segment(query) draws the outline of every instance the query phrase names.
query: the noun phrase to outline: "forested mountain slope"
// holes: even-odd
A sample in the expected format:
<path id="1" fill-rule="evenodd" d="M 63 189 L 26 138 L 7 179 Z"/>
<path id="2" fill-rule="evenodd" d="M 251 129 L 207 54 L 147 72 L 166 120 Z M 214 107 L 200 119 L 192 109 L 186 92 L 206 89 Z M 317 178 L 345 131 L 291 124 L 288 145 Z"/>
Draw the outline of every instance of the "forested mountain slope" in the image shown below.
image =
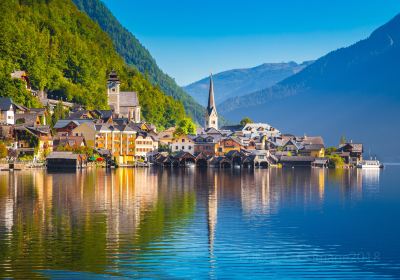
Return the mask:
<path id="1" fill-rule="evenodd" d="M 143 74 L 147 76 L 153 85 L 159 86 L 162 91 L 178 100 L 182 102 L 187 112 L 192 118 L 200 123 L 203 123 L 204 113 L 204 108 L 200 105 L 180 87 L 176 83 L 173 79 L 166 74 L 157 66 L 156 62 L 149 52 L 139 41 L 135 36 L 124 27 L 120 23 L 106 6 L 99 0 L 73 0 L 77 7 L 88 15 L 110 36 L 117 51 L 125 60 L 127 64 L 134 66 Z"/>
<path id="2" fill-rule="evenodd" d="M 20 82 L 10 78 L 10 73 L 15 70 L 24 70 L 28 72 L 33 87 L 84 105 L 90 108 L 106 108 L 106 83 L 108 71 L 115 69 L 120 76 L 122 83 L 121 87 L 125 90 L 134 90 L 138 92 L 144 118 L 162 127 L 170 126 L 185 116 L 185 112 L 181 103 L 166 95 L 158 88 L 154 86 L 137 70 L 127 65 L 120 55 L 116 52 L 112 41 L 106 33 L 84 13 L 78 10 L 71 0 L 58 1 L 54 0 L 11 0 L 0 2 L 0 35 L 0 96 L 11 96 L 17 102 L 27 105 L 37 103 L 24 89 Z"/>

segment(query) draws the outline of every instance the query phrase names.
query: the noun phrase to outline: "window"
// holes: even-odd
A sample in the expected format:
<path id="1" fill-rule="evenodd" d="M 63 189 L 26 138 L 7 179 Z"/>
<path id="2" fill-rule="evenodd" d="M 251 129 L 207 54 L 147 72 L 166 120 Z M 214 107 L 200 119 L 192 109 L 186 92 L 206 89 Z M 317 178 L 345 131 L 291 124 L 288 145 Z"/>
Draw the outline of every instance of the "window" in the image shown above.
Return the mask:
<path id="1" fill-rule="evenodd" d="M 177 146 L 174 148 L 177 150 L 180 148 Z"/>
<path id="2" fill-rule="evenodd" d="M 190 146 L 188 148 L 190 151 L 192 147 Z"/>
<path id="3" fill-rule="evenodd" d="M 186 142 L 185 141 L 185 139 L 182 139 L 182 143 Z"/>
<path id="4" fill-rule="evenodd" d="M 219 147 L 218 150 L 219 152 L 223 152 L 223 151 L 222 147 Z"/>

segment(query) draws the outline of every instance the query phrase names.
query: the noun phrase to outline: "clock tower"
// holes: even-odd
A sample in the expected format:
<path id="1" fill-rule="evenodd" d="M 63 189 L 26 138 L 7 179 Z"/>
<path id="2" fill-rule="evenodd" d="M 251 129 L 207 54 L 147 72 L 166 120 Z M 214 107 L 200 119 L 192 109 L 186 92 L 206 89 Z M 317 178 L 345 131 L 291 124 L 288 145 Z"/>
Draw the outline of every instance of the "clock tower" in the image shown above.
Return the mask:
<path id="1" fill-rule="evenodd" d="M 116 72 L 113 69 L 109 75 L 109 77 L 107 81 L 107 89 L 108 105 L 111 107 L 109 108 L 115 112 L 113 113 L 119 114 L 120 112 L 120 81 Z"/>

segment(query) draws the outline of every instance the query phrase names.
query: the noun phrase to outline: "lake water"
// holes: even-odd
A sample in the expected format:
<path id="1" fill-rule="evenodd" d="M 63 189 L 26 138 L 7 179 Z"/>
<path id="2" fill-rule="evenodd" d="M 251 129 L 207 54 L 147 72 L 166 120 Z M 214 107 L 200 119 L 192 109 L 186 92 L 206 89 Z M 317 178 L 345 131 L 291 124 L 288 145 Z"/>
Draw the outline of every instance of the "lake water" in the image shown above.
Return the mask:
<path id="1" fill-rule="evenodd" d="M 130 278 L 232 279 L 255 278 L 355 278 L 400 278 L 400 166 L 389 166 L 381 171 L 305 169 L 239 170 L 202 170 L 120 169 L 109 171 L 102 169 L 87 170 L 64 174 L 42 171 L 0 172 L 0 277 L 24 279 L 41 278 L 73 279 Z"/>

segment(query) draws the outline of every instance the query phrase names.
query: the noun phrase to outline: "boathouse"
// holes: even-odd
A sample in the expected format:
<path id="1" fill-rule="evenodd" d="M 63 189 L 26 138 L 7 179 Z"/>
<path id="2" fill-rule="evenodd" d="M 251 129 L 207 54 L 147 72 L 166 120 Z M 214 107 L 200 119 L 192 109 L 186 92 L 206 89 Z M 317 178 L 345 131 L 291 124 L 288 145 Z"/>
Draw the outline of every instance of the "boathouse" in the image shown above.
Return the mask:
<path id="1" fill-rule="evenodd" d="M 70 169 L 69 170 L 85 167 L 86 165 L 85 155 L 75 154 L 71 152 L 52 152 L 51 154 L 47 156 L 46 163 L 47 169 L 60 170 Z"/>

